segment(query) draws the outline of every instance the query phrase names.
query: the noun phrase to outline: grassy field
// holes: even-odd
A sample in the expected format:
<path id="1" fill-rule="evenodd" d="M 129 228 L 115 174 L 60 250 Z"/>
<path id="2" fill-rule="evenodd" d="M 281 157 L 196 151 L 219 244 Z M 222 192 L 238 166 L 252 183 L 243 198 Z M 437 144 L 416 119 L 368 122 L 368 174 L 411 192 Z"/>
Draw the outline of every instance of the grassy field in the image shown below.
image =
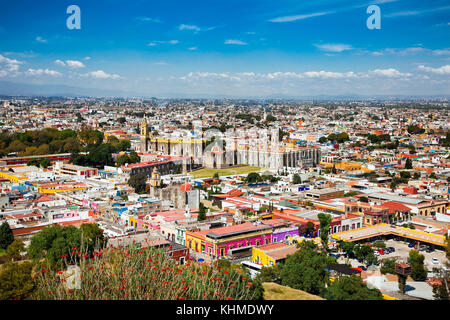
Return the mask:
<path id="1" fill-rule="evenodd" d="M 282 286 L 272 282 L 263 282 L 264 292 L 264 300 L 325 300 L 318 296 L 313 295 L 303 291 L 294 289 L 284 286 Z"/>
<path id="2" fill-rule="evenodd" d="M 261 170 L 261 168 L 260 167 L 248 166 L 240 166 L 238 167 L 234 167 L 223 169 L 202 169 L 191 172 L 189 174 L 193 176 L 194 179 L 200 178 L 204 178 L 213 177 L 213 176 L 216 172 L 221 176 L 234 175 L 241 174 L 245 174 L 253 172 L 257 172 Z"/>

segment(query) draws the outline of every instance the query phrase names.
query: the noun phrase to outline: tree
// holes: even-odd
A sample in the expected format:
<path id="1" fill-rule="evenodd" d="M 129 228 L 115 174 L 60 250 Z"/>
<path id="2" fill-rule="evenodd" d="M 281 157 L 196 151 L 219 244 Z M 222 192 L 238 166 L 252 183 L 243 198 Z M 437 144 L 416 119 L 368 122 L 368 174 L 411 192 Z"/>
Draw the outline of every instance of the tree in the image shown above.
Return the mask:
<path id="1" fill-rule="evenodd" d="M 81 247 L 81 234 L 80 230 L 73 226 L 63 227 L 56 225 L 52 225 L 47 227 L 46 227 L 33 236 L 27 250 L 30 258 L 35 262 L 45 258 L 50 266 L 60 266 L 63 264 L 62 255 L 71 253 L 74 247 Z"/>
<path id="2" fill-rule="evenodd" d="M 381 293 L 378 289 L 369 289 L 360 277 L 353 275 L 351 276 L 344 276 L 337 279 L 330 285 L 326 291 L 325 296 L 326 300 L 383 300 L 383 297 Z"/>
<path id="3" fill-rule="evenodd" d="M 347 255 L 345 256 L 352 258 L 354 255 L 354 251 L 356 243 L 352 242 L 341 241 L 339 244 L 339 248 Z"/>
<path id="4" fill-rule="evenodd" d="M 319 143 L 324 143 L 328 141 L 329 140 L 325 137 L 323 136 L 319 138 Z"/>
<path id="5" fill-rule="evenodd" d="M 51 163 L 50 160 L 46 159 L 42 159 L 39 164 L 41 165 L 39 166 L 43 168 L 47 168 L 49 167 Z"/>
<path id="6" fill-rule="evenodd" d="M 369 201 L 367 197 L 363 196 L 362 195 L 359 199 L 360 202 L 368 203 Z"/>
<path id="7" fill-rule="evenodd" d="M 16 261 L 21 259 L 22 258 L 21 253 L 26 251 L 25 248 L 25 246 L 22 240 L 15 240 L 7 247 L 6 252 L 6 254 L 11 261 Z"/>
<path id="8" fill-rule="evenodd" d="M 35 285 L 31 275 L 32 269 L 32 263 L 29 261 L 24 261 L 19 263 L 15 262 L 9 262 L 3 265 L 0 269 L 0 300 L 5 300 L 20 299 L 27 298 L 31 294 L 34 289 Z"/>
<path id="9" fill-rule="evenodd" d="M 319 225 L 320 231 L 320 237 L 322 241 L 323 248 L 328 251 L 328 236 L 330 231 L 331 215 L 322 213 L 319 213 L 318 216 L 320 223 L 320 227 Z"/>
<path id="10" fill-rule="evenodd" d="M 410 158 L 407 158 L 405 164 L 405 169 L 412 169 L 412 162 Z"/>
<path id="11" fill-rule="evenodd" d="M 88 252 L 92 252 L 96 249 L 102 249 L 106 245 L 107 241 L 103 234 L 103 231 L 99 228 L 97 224 L 91 223 L 85 223 L 81 225 L 80 229 L 82 237 L 82 242 L 84 246 L 87 246 Z"/>
<path id="12" fill-rule="evenodd" d="M 213 179 L 219 179 L 219 173 L 217 172 L 215 172 L 213 176 Z"/>
<path id="13" fill-rule="evenodd" d="M 131 145 L 130 141 L 126 140 L 120 140 L 115 146 L 118 152 L 119 151 L 126 151 L 130 149 Z"/>
<path id="14" fill-rule="evenodd" d="M 306 236 L 313 233 L 315 230 L 315 226 L 313 222 L 309 221 L 305 224 L 301 224 L 299 227 L 299 234 L 302 236 Z"/>
<path id="15" fill-rule="evenodd" d="M 413 134 L 421 134 L 425 132 L 425 129 L 418 127 L 420 126 L 414 125 L 409 125 L 407 129 L 408 133 Z"/>
<path id="16" fill-rule="evenodd" d="M 131 163 L 129 156 L 126 154 L 124 154 L 122 155 L 117 158 L 116 165 L 118 167 L 120 167 L 126 164 L 127 163 Z"/>
<path id="17" fill-rule="evenodd" d="M 377 259 L 372 248 L 370 246 L 366 245 L 356 245 L 354 249 L 355 257 L 356 257 L 358 261 L 365 261 L 368 265 L 375 264 L 377 263 Z"/>
<path id="18" fill-rule="evenodd" d="M 78 113 L 80 112 L 76 113 L 77 121 L 78 122 L 82 122 L 84 120 L 80 113 Z"/>
<path id="19" fill-rule="evenodd" d="M 386 259 L 382 261 L 382 265 L 380 269 L 381 274 L 385 274 L 389 273 L 395 275 L 396 275 L 395 269 L 395 265 L 397 260 L 396 258 L 392 258 L 390 259 Z"/>
<path id="20" fill-rule="evenodd" d="M 415 250 L 411 250 L 408 257 L 408 262 L 411 266 L 411 278 L 416 281 L 424 281 L 427 277 L 427 270 L 425 269 L 424 262 L 425 257 L 417 251 Z"/>
<path id="21" fill-rule="evenodd" d="M 254 172 L 247 174 L 247 183 L 253 183 L 258 182 L 262 180 L 259 174 Z"/>
<path id="22" fill-rule="evenodd" d="M 204 205 L 202 204 L 204 203 L 200 203 L 199 208 L 199 212 L 197 217 L 197 221 L 201 221 L 206 220 L 206 210 Z"/>
<path id="23" fill-rule="evenodd" d="M 333 133 L 328 136 L 327 139 L 330 141 L 336 141 L 338 143 L 342 143 L 349 140 L 349 135 L 345 132 L 341 132 L 343 133 L 335 134 Z"/>
<path id="24" fill-rule="evenodd" d="M 433 288 L 433 297 L 438 300 L 448 300 L 450 299 L 450 295 L 448 289 L 450 286 L 450 280 L 447 278 L 442 278 L 441 281 L 442 283 L 439 285 L 434 285 Z M 445 281 L 447 282 L 447 286 L 445 285 Z"/>
<path id="25" fill-rule="evenodd" d="M 12 231 L 8 223 L 9 222 L 4 221 L 0 226 L 0 249 L 6 249 L 14 240 L 14 236 Z"/>
<path id="26" fill-rule="evenodd" d="M 311 241 L 302 241 L 299 250 L 293 254 L 288 256 L 280 272 L 281 284 L 295 289 L 302 290 L 315 295 L 323 295 L 325 291 L 325 284 L 329 282 L 329 277 L 328 273 L 325 269 L 327 265 L 325 253 L 318 253 L 316 245 Z"/>
<path id="27" fill-rule="evenodd" d="M 129 177 L 128 183 L 130 186 L 134 188 L 136 193 L 140 193 L 145 191 L 146 181 L 147 181 L 147 177 L 146 175 L 142 173 L 138 173 L 138 174 L 131 175 L 130 179 Z"/>
<path id="28" fill-rule="evenodd" d="M 293 184 L 300 184 L 301 182 L 301 176 L 300 178 L 299 174 L 295 173 L 293 176 Z"/>
<path id="29" fill-rule="evenodd" d="M 35 159 L 30 159 L 32 160 L 27 161 L 27 166 L 34 166 L 39 167 L 39 161 Z"/>
<path id="30" fill-rule="evenodd" d="M 261 269 L 256 277 L 256 279 L 262 282 L 279 282 L 280 274 L 283 265 L 277 264 L 275 266 L 269 267 L 265 267 L 261 268 Z"/>
<path id="31" fill-rule="evenodd" d="M 397 186 L 396 182 L 392 181 L 390 184 L 390 188 L 393 193 L 396 189 L 397 187 Z"/>
<path id="32" fill-rule="evenodd" d="M 139 155 L 134 151 L 132 151 L 129 156 L 130 158 L 130 163 L 140 163 L 141 159 Z"/>
<path id="33" fill-rule="evenodd" d="M 334 174 L 338 173 L 337 172 L 335 165 L 334 164 L 331 170 L 331 173 Z"/>
<path id="34" fill-rule="evenodd" d="M 406 184 L 407 182 L 407 180 L 411 178 L 411 173 L 407 171 L 400 171 L 400 176 L 402 180 L 403 178 Z"/>
<path id="35" fill-rule="evenodd" d="M 373 247 L 382 249 L 386 248 L 386 246 L 385 242 L 384 242 L 380 240 L 377 241 L 376 240 L 373 244 Z"/>

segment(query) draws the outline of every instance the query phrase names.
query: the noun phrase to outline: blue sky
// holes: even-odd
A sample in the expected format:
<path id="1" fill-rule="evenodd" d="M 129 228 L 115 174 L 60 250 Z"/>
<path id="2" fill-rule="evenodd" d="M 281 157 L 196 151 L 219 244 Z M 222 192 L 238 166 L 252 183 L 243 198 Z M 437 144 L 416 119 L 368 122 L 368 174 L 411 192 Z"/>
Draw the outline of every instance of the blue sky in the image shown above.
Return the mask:
<path id="1" fill-rule="evenodd" d="M 197 95 L 260 96 L 279 94 L 295 96 L 356 94 L 371 95 L 450 95 L 450 3 L 446 0 L 303 0 L 220 0 L 162 1 L 145 0 L 125 1 L 108 0 L 86 1 L 82 0 L 34 1 L 0 1 L 0 81 L 46 85 L 61 84 L 72 86 L 115 90 L 159 97 L 184 94 Z M 379 5 L 381 12 L 381 30 L 370 30 L 366 27 L 367 7 L 372 4 Z M 81 10 L 81 30 L 69 30 L 66 26 L 67 6 L 77 4 Z"/>

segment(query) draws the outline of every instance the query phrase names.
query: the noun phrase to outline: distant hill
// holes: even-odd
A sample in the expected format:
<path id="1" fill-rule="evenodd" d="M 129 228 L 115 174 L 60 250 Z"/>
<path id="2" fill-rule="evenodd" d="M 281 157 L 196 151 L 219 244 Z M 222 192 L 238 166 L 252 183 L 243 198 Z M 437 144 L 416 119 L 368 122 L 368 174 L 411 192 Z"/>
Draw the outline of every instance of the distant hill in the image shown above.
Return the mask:
<path id="1" fill-rule="evenodd" d="M 271 282 L 263 282 L 264 294 L 264 300 L 326 300 L 318 296 L 313 295 L 303 291 L 294 289 Z"/>
<path id="2" fill-rule="evenodd" d="M 158 94 L 147 92 L 135 92 L 124 90 L 116 90 L 96 88 L 88 88 L 63 85 L 46 85 L 26 83 L 18 83 L 7 81 L 0 81 L 0 96 L 12 96 L 63 97 L 136 97 L 149 98 L 149 96 L 156 96 L 160 99 L 233 99 L 256 100 L 279 100 L 302 101 L 400 101 L 419 101 L 423 100 L 442 101 L 446 101 L 450 100 L 450 95 L 409 96 L 401 95 L 388 95 L 366 96 L 351 93 L 347 93 L 340 95 L 304 95 L 274 94 L 263 96 L 248 96 L 228 94 L 174 92 L 159 92 Z"/>

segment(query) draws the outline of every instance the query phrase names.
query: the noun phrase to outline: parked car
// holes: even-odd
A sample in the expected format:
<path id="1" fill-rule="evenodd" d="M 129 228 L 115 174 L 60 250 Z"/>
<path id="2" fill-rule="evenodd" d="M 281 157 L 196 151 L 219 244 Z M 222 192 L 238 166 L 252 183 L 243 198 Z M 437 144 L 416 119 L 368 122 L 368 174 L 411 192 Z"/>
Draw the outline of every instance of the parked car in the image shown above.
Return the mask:
<path id="1" fill-rule="evenodd" d="M 424 251 L 428 249 L 428 246 L 424 245 L 420 245 L 419 247 L 419 251 Z"/>
<path id="2" fill-rule="evenodd" d="M 387 250 L 388 248 L 390 252 L 395 252 L 395 248 L 393 247 L 388 247 Z"/>
<path id="3" fill-rule="evenodd" d="M 416 244 L 414 243 L 409 243 L 408 246 L 410 248 L 412 248 L 416 246 Z"/>
<path id="4" fill-rule="evenodd" d="M 362 269 L 363 271 L 367 271 L 367 268 L 362 265 L 358 266 L 358 268 Z"/>
<path id="5" fill-rule="evenodd" d="M 430 247 L 429 246 L 426 250 L 427 253 L 430 253 L 434 251 L 434 249 Z"/>
<path id="6" fill-rule="evenodd" d="M 437 258 L 432 258 L 432 263 L 437 265 L 438 263 L 439 265 L 439 262 Z"/>
<path id="7" fill-rule="evenodd" d="M 376 251 L 375 249 L 374 254 L 375 256 L 379 256 L 380 255 L 379 251 Z"/>
<path id="8" fill-rule="evenodd" d="M 377 251 L 382 255 L 386 254 L 385 253 L 384 250 L 381 249 Z"/>

